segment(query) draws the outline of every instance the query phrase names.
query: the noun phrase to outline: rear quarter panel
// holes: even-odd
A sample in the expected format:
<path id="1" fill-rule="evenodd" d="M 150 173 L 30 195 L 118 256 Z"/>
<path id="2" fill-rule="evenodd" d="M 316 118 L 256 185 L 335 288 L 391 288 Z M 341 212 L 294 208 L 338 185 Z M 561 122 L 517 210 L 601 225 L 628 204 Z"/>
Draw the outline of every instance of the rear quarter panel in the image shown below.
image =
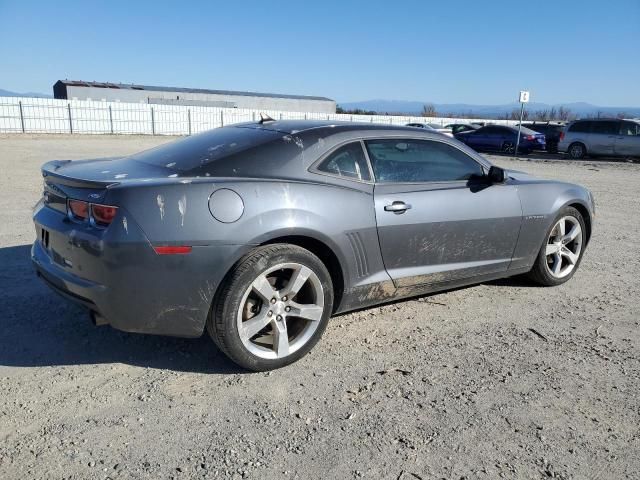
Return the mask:
<path id="1" fill-rule="evenodd" d="M 290 236 L 308 237 L 321 242 L 333 251 L 341 265 L 345 289 L 389 279 L 384 269 L 378 242 L 373 201 L 373 186 L 369 184 L 355 184 L 351 187 L 325 183 L 283 180 L 217 179 L 181 179 L 176 181 L 118 186 L 109 192 L 108 201 L 125 207 L 152 244 L 173 245 L 228 246 L 255 246 Z M 221 189 L 233 190 L 243 199 L 244 211 L 237 221 L 225 223 L 214 218 L 209 209 L 209 200 L 212 194 Z M 230 259 L 232 264 L 248 251 L 243 248 L 237 250 L 238 258 Z M 212 272 L 212 277 L 218 277 L 226 272 Z M 204 289 L 210 295 L 210 290 Z"/>

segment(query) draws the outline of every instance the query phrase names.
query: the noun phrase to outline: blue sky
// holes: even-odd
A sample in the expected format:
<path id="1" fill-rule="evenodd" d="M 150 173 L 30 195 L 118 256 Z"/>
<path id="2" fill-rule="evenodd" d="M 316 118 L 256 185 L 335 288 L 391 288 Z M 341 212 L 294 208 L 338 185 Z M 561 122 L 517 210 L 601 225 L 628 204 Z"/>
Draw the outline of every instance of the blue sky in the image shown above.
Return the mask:
<path id="1" fill-rule="evenodd" d="M 187 2 L 104 1 L 86 2 L 0 0 L 0 88 L 19 92 L 32 91 L 51 93 L 51 85 L 60 78 L 328 96 L 342 102 L 372 99 L 418 100 L 444 103 L 497 104 L 512 102 L 520 88 L 530 89 L 533 101 L 549 103 L 584 101 L 604 106 L 640 106 L 640 0 L 592 1 L 561 1 L 541 0 L 534 2 L 461 0 L 453 1 L 285 1 Z"/>

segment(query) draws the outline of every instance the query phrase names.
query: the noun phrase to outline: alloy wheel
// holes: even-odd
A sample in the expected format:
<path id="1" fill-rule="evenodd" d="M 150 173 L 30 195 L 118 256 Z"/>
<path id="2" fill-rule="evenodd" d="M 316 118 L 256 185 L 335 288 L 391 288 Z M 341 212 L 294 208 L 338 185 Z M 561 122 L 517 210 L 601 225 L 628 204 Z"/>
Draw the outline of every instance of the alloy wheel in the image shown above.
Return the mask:
<path id="1" fill-rule="evenodd" d="M 309 341 L 319 326 L 324 312 L 324 293 L 322 285 L 318 277 L 310 268 L 298 263 L 287 263 L 277 265 L 260 274 L 245 291 L 237 315 L 237 328 L 240 339 L 249 352 L 261 358 L 270 359 L 277 359 L 285 357 L 297 351 Z"/>
<path id="2" fill-rule="evenodd" d="M 577 159 L 581 159 L 584 155 L 584 150 L 582 146 L 578 144 L 574 144 L 576 145 L 572 145 L 569 152 L 571 157 Z"/>
<path id="3" fill-rule="evenodd" d="M 580 257 L 582 246 L 582 229 L 579 220 L 572 216 L 566 216 L 559 219 L 551 231 L 545 248 L 546 264 L 548 270 L 551 275 L 556 278 L 563 278 L 570 274 L 575 268 Z"/>
<path id="4" fill-rule="evenodd" d="M 506 142 L 503 144 L 503 148 L 502 148 L 505 153 L 514 153 L 515 151 L 515 147 L 513 143 L 511 142 Z"/>

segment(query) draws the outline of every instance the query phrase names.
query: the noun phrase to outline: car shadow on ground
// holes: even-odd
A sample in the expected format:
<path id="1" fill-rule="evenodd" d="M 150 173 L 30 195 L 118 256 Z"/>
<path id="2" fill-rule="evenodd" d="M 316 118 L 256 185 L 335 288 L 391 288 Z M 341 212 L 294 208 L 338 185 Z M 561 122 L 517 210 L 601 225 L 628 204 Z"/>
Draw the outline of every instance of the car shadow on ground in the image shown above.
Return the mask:
<path id="1" fill-rule="evenodd" d="M 35 275 L 30 259 L 30 245 L 0 248 L 0 365 L 11 367 L 33 367 L 113 363 L 122 363 L 151 368 L 190 372 L 228 374 L 245 372 L 230 361 L 215 346 L 206 334 L 197 339 L 188 339 L 124 333 L 107 326 L 96 327 L 90 322 L 87 310 L 70 303 L 53 292 Z"/>
<path id="2" fill-rule="evenodd" d="M 247 372 L 234 364 L 221 352 L 217 349 L 206 333 L 199 339 L 185 339 L 120 332 L 108 326 L 95 327 L 91 322 L 87 311 L 58 296 L 36 276 L 30 261 L 30 244 L 11 247 L 0 248 L 0 304 L 0 366 L 15 367 L 28 367 L 120 363 L 151 368 L 190 372 L 228 374 Z M 503 287 L 536 286 L 524 277 L 519 276 L 492 281 L 485 284 Z M 389 302 L 394 304 L 408 299 Z"/>

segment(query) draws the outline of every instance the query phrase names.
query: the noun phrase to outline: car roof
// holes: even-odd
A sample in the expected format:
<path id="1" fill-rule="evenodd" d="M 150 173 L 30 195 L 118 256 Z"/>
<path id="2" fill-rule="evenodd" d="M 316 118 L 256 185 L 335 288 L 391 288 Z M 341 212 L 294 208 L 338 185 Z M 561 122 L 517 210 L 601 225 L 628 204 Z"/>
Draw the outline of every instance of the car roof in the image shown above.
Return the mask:
<path id="1" fill-rule="evenodd" d="M 294 134 L 304 132 L 313 129 L 330 129 L 341 132 L 371 130 L 394 130 L 415 132 L 415 128 L 402 125 L 397 125 L 374 123 L 324 120 L 275 120 L 262 123 L 250 122 L 231 125 L 238 127 L 261 129 L 276 131 L 288 134 Z"/>

